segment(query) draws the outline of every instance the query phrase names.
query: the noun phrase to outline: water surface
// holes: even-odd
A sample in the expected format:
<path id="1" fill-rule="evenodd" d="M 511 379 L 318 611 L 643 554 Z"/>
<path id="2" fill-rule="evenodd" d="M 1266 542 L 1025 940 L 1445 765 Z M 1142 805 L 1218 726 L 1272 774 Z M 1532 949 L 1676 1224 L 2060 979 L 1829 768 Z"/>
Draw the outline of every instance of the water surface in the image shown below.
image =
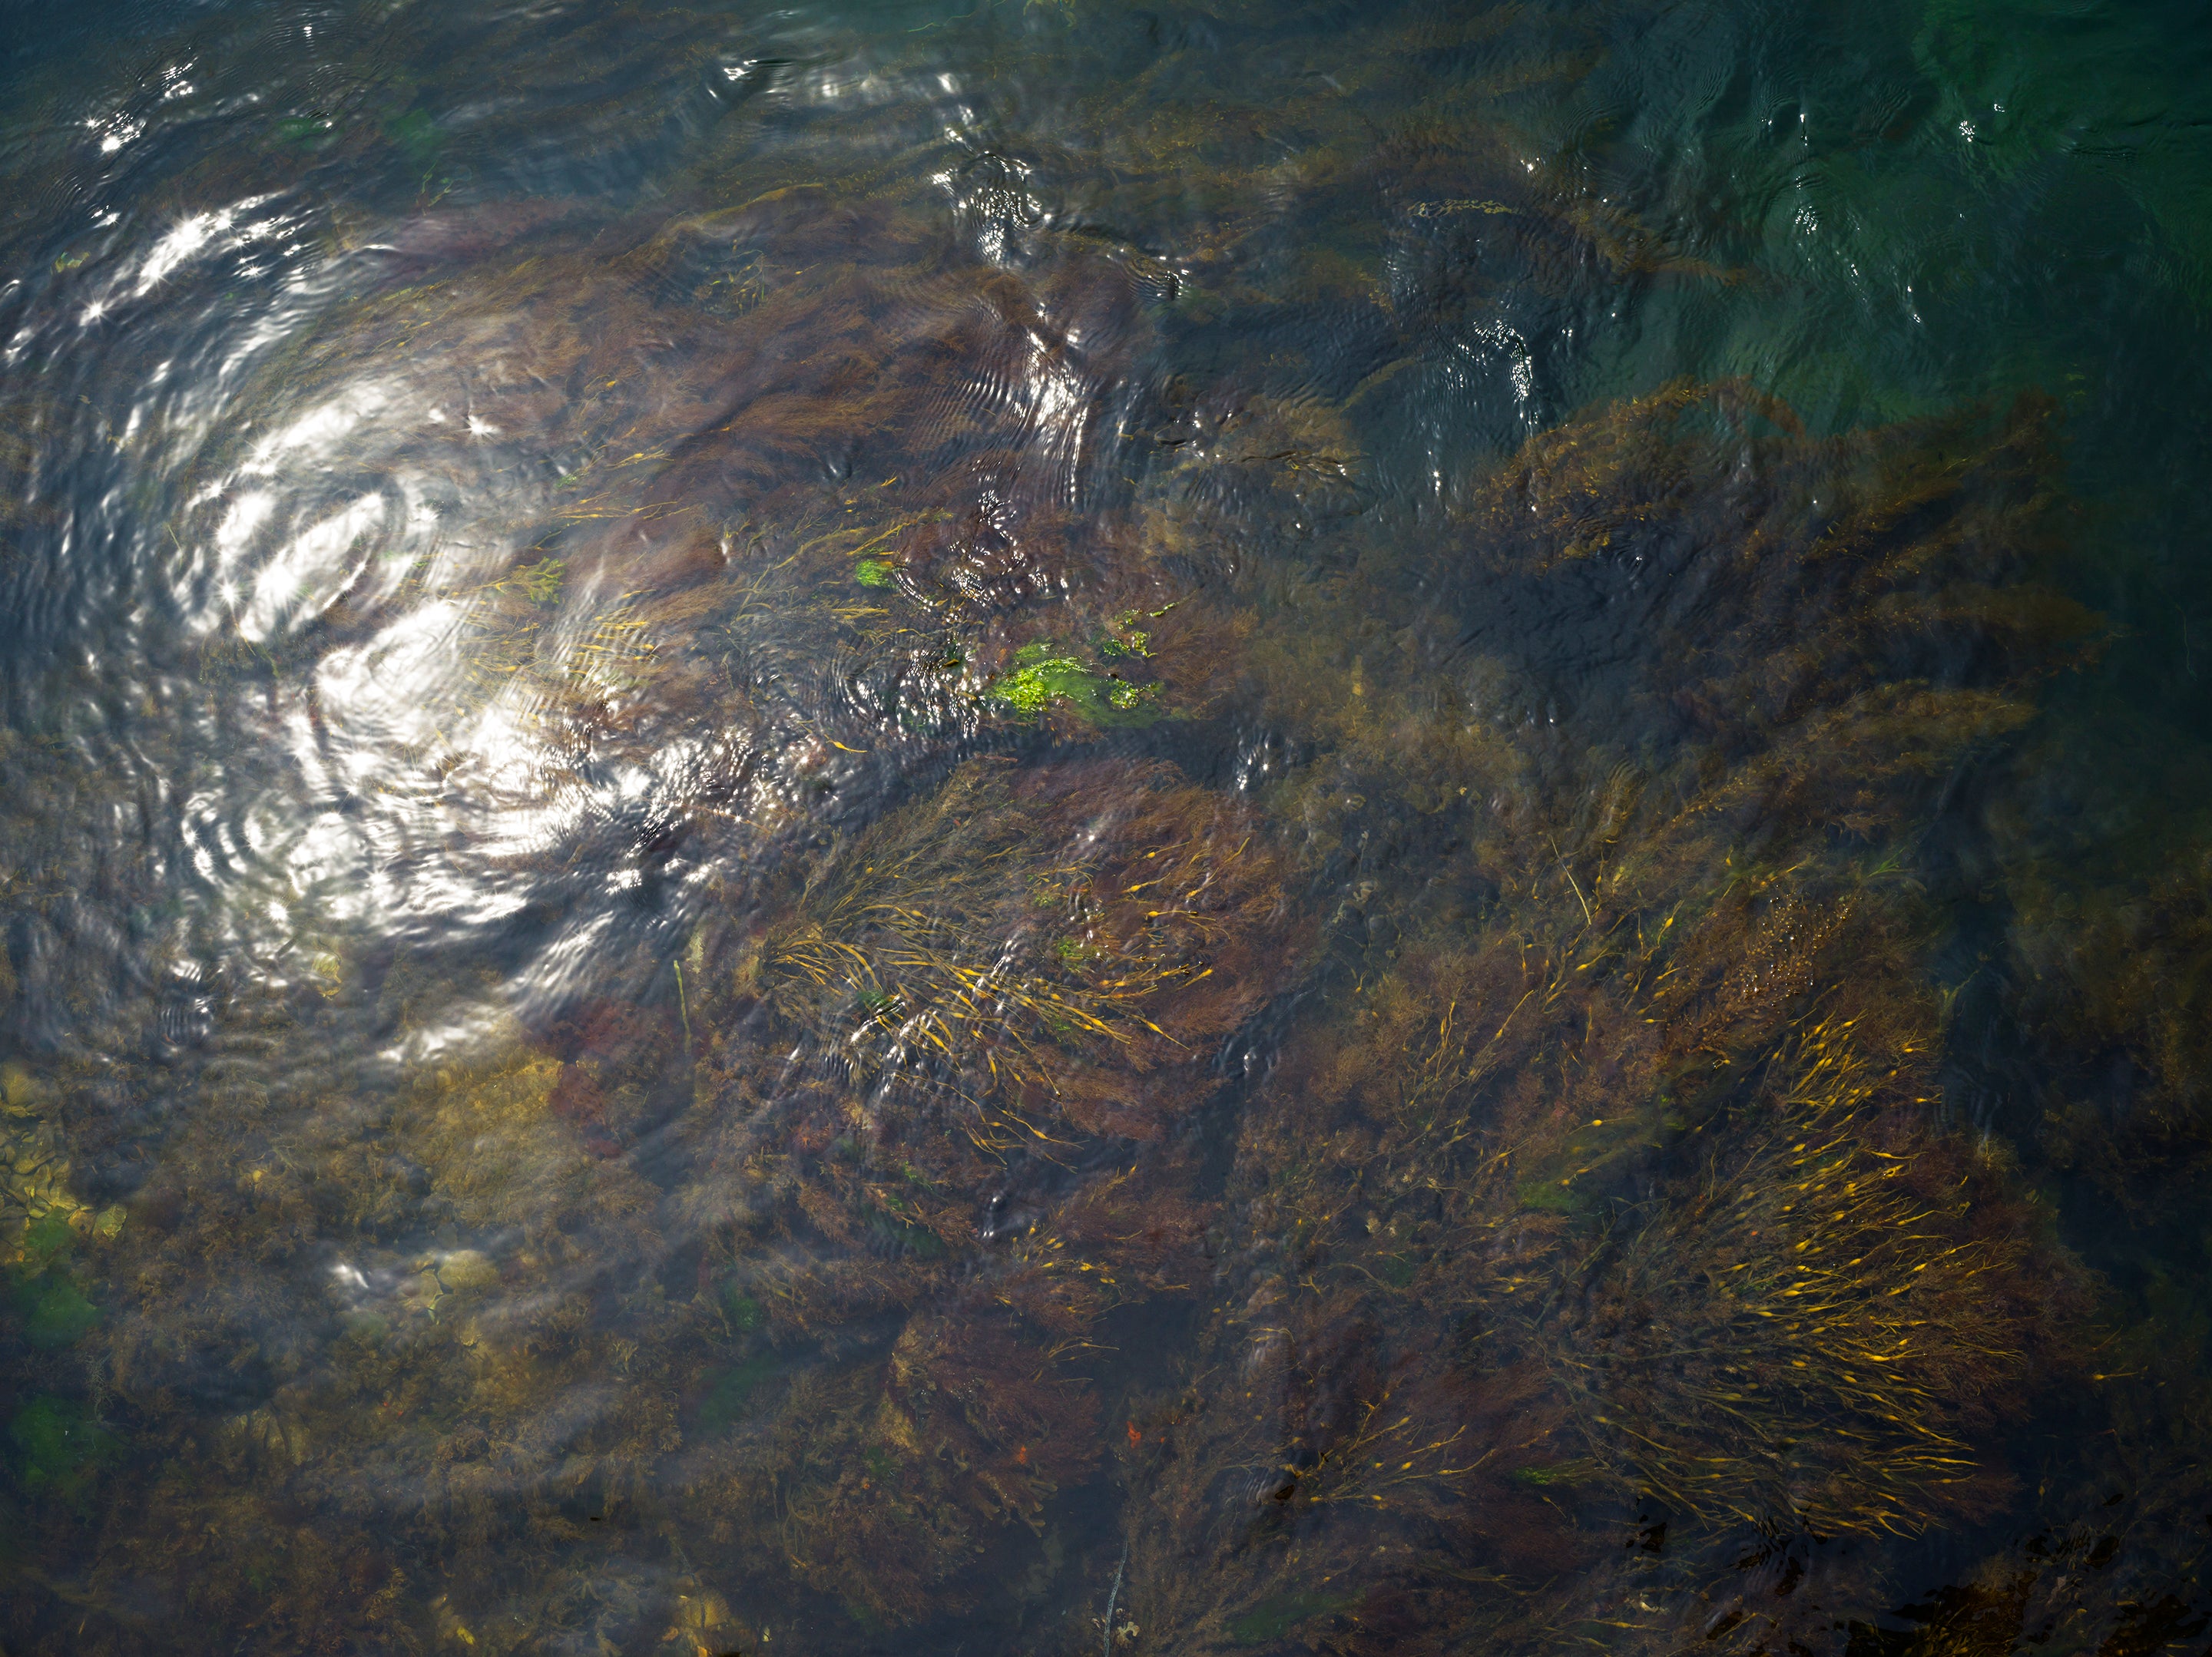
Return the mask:
<path id="1" fill-rule="evenodd" d="M 2195 1652 L 2205 1639 L 2212 950 L 2201 374 L 2212 276 L 2211 35 L 2179 5 L 1114 5 L 15 4 L 0 21 L 0 1641 L 18 1651 L 721 1652 Z"/>

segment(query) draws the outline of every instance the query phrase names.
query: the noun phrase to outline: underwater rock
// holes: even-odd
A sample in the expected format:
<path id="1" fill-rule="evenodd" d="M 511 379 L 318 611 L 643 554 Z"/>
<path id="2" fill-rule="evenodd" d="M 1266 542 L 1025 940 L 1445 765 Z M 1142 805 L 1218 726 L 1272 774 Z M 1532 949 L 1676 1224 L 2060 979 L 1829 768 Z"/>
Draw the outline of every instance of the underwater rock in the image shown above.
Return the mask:
<path id="1" fill-rule="evenodd" d="M 51 1120 L 14 1108 L 0 1124 L 0 1247 L 19 1246 L 24 1231 L 52 1216 L 74 1227 L 112 1236 L 120 1229 L 120 1216 L 97 1215 L 72 1193 L 70 1182 L 72 1163 L 62 1131 Z"/>

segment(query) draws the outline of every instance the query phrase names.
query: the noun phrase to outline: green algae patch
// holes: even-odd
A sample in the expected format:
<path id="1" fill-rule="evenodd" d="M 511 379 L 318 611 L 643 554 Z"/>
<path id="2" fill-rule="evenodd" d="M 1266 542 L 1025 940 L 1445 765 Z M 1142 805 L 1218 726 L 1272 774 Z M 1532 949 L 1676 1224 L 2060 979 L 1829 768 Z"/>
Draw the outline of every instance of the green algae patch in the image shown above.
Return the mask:
<path id="1" fill-rule="evenodd" d="M 1139 619 L 1164 617 L 1176 606 L 1172 603 L 1156 611 L 1142 612 L 1134 610 L 1126 610 L 1114 619 L 1110 625 L 1111 630 L 1097 640 L 1099 652 L 1103 657 L 1140 659 L 1148 658 L 1153 653 L 1150 648 L 1151 634 L 1134 626 Z"/>
<path id="2" fill-rule="evenodd" d="M 896 566 L 887 561 L 872 559 L 862 559 L 854 568 L 854 579 L 862 586 L 882 588 L 895 586 Z"/>
<path id="3" fill-rule="evenodd" d="M 82 1496 L 98 1469 L 113 1458 L 119 1445 L 116 1435 L 99 1424 L 82 1403 L 42 1394 L 15 1414 L 8 1428 L 13 1470 L 21 1487 L 30 1495 L 53 1493 L 72 1497 Z"/>
<path id="4" fill-rule="evenodd" d="M 415 109 L 389 118 L 381 124 L 384 136 L 404 153 L 414 165 L 426 165 L 435 158 L 444 144 L 444 135 L 431 116 L 425 111 Z"/>
<path id="5" fill-rule="evenodd" d="M 334 137 L 334 123 L 325 116 L 311 115 L 286 118 L 278 121 L 273 130 L 273 137 L 279 145 L 299 149 L 319 149 L 328 144 Z"/>
<path id="6" fill-rule="evenodd" d="M 1525 1211 L 1567 1216 L 1581 1214 L 1589 1206 L 1585 1199 L 1564 1182 L 1544 1180 L 1522 1181 L 1516 1188 L 1516 1195 L 1519 1206 Z"/>
<path id="7" fill-rule="evenodd" d="M 25 1234 L 21 1262 L 9 1272 L 9 1297 L 26 1338 L 33 1347 L 52 1350 L 70 1345 L 97 1326 L 102 1314 L 70 1276 L 65 1265 L 74 1237 L 66 1222 L 58 1215 L 50 1215 L 30 1227 Z"/>
<path id="8" fill-rule="evenodd" d="M 991 682 L 985 689 L 984 696 L 1024 715 L 1039 718 L 1054 707 L 1066 707 L 1088 723 L 1103 727 L 1142 727 L 1154 723 L 1165 713 L 1158 703 L 1156 687 L 1134 685 L 1113 676 L 1094 671 L 1076 657 L 1058 653 L 1050 643 L 1037 642 L 1024 646 L 1015 652 L 1013 669 Z"/>
<path id="9" fill-rule="evenodd" d="M 1063 965 L 1072 968 L 1086 967 L 1105 959 L 1106 951 L 1085 940 L 1063 937 L 1054 940 L 1053 946 L 1054 954 Z"/>
<path id="10" fill-rule="evenodd" d="M 550 556 L 533 564 L 519 568 L 514 573 L 514 578 L 533 604 L 545 608 L 557 604 L 560 599 L 565 572 L 565 560 Z"/>
<path id="11" fill-rule="evenodd" d="M 102 1313 L 68 1278 L 45 1272 L 20 1284 L 15 1296 L 17 1311 L 22 1319 L 26 1338 L 35 1347 L 50 1350 L 70 1345 L 98 1325 Z"/>
<path id="12" fill-rule="evenodd" d="M 33 1271 L 44 1271 L 68 1252 L 74 1237 L 67 1221 L 61 1214 L 49 1213 L 26 1228 L 21 1246 L 24 1263 Z"/>

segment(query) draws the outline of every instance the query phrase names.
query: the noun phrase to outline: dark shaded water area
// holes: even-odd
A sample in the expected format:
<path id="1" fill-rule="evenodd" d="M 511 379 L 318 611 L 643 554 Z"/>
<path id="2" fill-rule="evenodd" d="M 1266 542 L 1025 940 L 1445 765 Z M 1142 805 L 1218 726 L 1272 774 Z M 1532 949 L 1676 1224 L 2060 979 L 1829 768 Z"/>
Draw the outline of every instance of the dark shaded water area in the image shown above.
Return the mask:
<path id="1" fill-rule="evenodd" d="M 2203 377 L 2212 287 L 2212 33 L 2192 7 L 2087 3 L 902 4 L 799 7 L 331 3 L 0 8 L 0 1650 L 83 1653 L 1039 1653 L 2201 1654 L 2212 1641 L 2212 576 Z"/>

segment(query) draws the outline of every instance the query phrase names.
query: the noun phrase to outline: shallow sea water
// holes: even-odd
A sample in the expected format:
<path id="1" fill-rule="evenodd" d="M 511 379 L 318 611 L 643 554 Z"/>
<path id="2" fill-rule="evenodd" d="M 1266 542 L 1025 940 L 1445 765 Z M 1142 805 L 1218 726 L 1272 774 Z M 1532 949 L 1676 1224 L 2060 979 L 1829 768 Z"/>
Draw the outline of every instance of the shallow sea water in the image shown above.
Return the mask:
<path id="1" fill-rule="evenodd" d="M 1103 4 L 15 3 L 0 13 L 0 1638 L 8 1653 L 1237 1653 L 2191 1654 L 2212 1637 L 2212 717 L 2205 352 L 2212 288 L 2212 29 L 2179 3 Z"/>

